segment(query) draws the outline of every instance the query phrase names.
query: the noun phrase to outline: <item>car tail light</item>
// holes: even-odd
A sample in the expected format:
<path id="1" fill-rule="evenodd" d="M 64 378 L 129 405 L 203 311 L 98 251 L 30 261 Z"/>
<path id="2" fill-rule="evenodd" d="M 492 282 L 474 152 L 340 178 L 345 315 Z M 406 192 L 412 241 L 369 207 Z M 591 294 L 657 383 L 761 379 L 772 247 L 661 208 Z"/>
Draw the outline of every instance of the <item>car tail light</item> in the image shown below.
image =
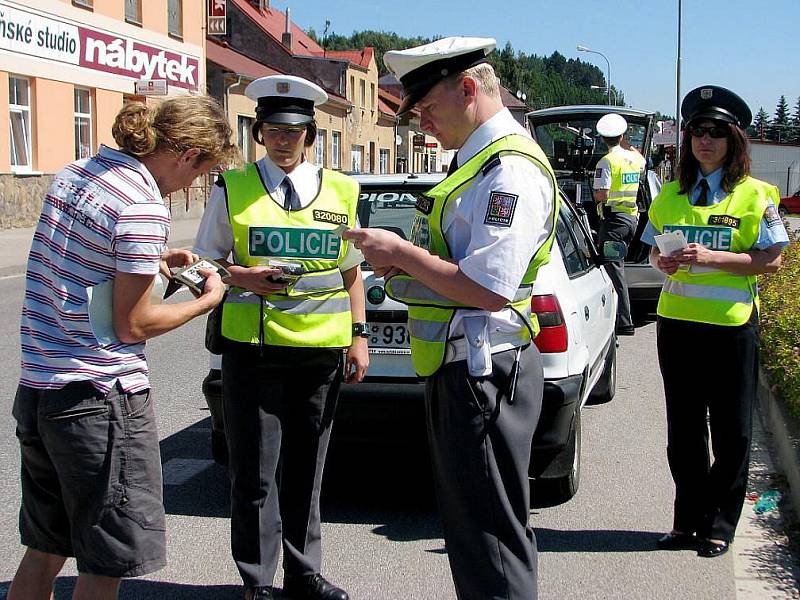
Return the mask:
<path id="1" fill-rule="evenodd" d="M 531 302 L 532 311 L 536 314 L 540 327 L 540 331 L 534 341 L 541 353 L 556 353 L 565 352 L 568 347 L 568 331 L 560 305 L 555 295 L 533 295 Z"/>

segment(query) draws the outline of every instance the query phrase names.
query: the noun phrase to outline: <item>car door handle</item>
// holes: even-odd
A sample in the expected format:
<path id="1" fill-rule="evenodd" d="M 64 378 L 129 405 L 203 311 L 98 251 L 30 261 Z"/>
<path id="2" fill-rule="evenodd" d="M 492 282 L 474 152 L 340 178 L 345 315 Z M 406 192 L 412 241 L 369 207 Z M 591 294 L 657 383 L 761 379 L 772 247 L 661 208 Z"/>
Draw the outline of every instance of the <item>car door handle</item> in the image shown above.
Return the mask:
<path id="1" fill-rule="evenodd" d="M 587 306 L 584 307 L 584 312 L 585 320 L 588 321 L 589 321 L 590 315 L 589 307 Z"/>
<path id="2" fill-rule="evenodd" d="M 601 302 L 602 306 L 605 306 L 606 304 L 606 297 L 604 293 L 601 297 Z"/>

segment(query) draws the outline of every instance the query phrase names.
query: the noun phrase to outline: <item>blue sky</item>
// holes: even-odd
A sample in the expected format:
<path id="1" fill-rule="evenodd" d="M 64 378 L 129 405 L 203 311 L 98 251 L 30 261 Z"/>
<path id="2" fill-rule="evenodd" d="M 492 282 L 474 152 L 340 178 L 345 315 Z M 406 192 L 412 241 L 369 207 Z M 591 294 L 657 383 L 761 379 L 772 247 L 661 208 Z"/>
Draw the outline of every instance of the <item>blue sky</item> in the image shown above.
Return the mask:
<path id="1" fill-rule="evenodd" d="M 271 6 L 282 11 L 290 7 L 292 20 L 305 30 L 323 31 L 326 19 L 331 21 L 330 31 L 344 35 L 366 29 L 394 32 L 402 36 L 440 37 L 458 35 L 495 37 L 500 48 L 509 40 L 516 51 L 543 56 L 557 50 L 567 57 L 594 63 L 606 73 L 606 62 L 601 56 L 576 51 L 578 43 L 603 53 L 610 60 L 612 85 L 624 91 L 628 105 L 674 115 L 676 111 L 677 0 L 498 0 L 484 5 L 466 0 L 272 0 Z M 702 84 L 716 84 L 731 88 L 749 103 L 754 113 L 762 106 L 772 117 L 779 97 L 784 94 L 792 110 L 800 94 L 800 2 L 796 0 L 682 0 L 682 52 L 681 95 Z"/>

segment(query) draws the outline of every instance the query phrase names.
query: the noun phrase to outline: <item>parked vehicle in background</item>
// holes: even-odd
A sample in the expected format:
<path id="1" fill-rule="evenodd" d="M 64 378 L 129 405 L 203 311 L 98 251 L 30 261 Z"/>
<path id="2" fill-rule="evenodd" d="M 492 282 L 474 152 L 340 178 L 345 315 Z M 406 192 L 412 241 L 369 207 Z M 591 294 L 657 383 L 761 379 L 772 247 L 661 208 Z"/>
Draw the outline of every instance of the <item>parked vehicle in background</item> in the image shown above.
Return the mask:
<path id="1" fill-rule="evenodd" d="M 782 218 L 790 214 L 800 214 L 800 190 L 797 190 L 792 196 L 782 197 L 778 207 L 778 211 Z"/>
<path id="2" fill-rule="evenodd" d="M 660 191 L 661 181 L 652 169 L 650 150 L 654 124 L 654 113 L 627 108 L 604 105 L 575 105 L 549 108 L 530 112 L 526 116 L 529 130 L 547 155 L 556 173 L 560 187 L 575 205 L 584 209 L 589 226 L 596 238 L 599 220 L 597 208 L 593 196 L 593 175 L 598 162 L 609 150 L 596 130 L 597 121 L 606 114 L 617 113 L 624 117 L 628 123 L 627 140 L 640 151 L 648 162 L 648 169 L 638 194 L 639 219 L 636 233 L 625 260 L 625 276 L 635 318 L 639 318 L 654 312 L 665 276 L 648 264 L 649 246 L 641 242 L 640 238 L 648 222 L 647 212 L 652 201 Z"/>
<path id="3" fill-rule="evenodd" d="M 540 322 L 541 331 L 535 342 L 543 355 L 545 380 L 543 409 L 533 440 L 533 456 L 530 472 L 534 502 L 539 505 L 559 504 L 572 497 L 579 487 L 581 456 L 581 408 L 588 402 L 602 403 L 612 400 L 616 387 L 616 341 L 614 330 L 617 298 L 609 277 L 599 265 L 599 256 L 579 213 L 562 194 L 562 205 L 550 262 L 539 270 L 533 292 L 532 307 Z M 381 383 L 380 391 L 387 389 L 384 384 L 403 385 L 419 381 L 411 364 L 406 306 L 385 296 L 383 279 L 375 276 L 369 264 L 363 264 L 366 301 L 366 316 L 371 328 L 370 347 L 370 368 L 365 382 L 359 388 Z M 361 185 L 360 216 L 362 226 L 386 228 L 408 238 L 416 208 L 407 200 L 426 192 L 443 178 L 444 174 L 356 176 Z M 340 398 L 338 420 L 347 418 L 349 398 L 345 392 Z M 368 402 L 385 404 L 393 401 L 376 393 Z M 385 203 L 384 198 L 405 198 L 405 203 Z M 396 414 L 396 407 L 381 406 L 384 413 Z M 423 402 L 421 387 L 415 402 Z"/>
<path id="4" fill-rule="evenodd" d="M 581 430 L 581 409 L 586 403 L 606 403 L 614 397 L 616 389 L 616 339 L 614 331 L 617 297 L 586 226 L 582 214 L 563 194 L 550 262 L 539 270 L 533 291 L 532 308 L 538 317 L 541 331 L 535 341 L 543 357 L 545 382 L 543 407 L 532 445 L 533 456 L 530 471 L 533 500 L 537 506 L 553 505 L 569 500 L 578 490 L 582 457 Z M 380 440 L 388 436 L 385 427 L 404 428 L 403 432 L 424 432 L 423 387 L 412 366 L 406 306 L 386 297 L 383 278 L 376 277 L 371 266 L 365 262 L 362 266 L 366 299 L 366 317 L 370 327 L 370 366 L 365 382 L 354 386 L 343 386 L 337 411 L 337 430 L 347 424 L 362 439 Z M 408 239 L 415 211 L 415 199 L 443 179 L 444 174 L 356 175 L 361 187 L 358 213 L 361 226 L 385 228 Z M 212 453 L 218 462 L 225 462 L 224 424 L 221 418 L 221 383 L 219 371 L 212 370 L 204 382 L 203 389 L 212 416 Z M 414 421 L 410 426 L 402 423 L 407 414 Z"/>

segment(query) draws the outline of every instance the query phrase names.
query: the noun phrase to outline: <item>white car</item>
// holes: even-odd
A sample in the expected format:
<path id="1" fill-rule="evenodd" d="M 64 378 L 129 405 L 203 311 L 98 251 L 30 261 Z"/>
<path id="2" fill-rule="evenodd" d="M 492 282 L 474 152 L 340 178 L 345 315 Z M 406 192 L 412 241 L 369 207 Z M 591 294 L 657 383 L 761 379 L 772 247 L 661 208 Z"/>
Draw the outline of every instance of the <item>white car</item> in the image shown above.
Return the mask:
<path id="1" fill-rule="evenodd" d="M 581 409 L 587 402 L 598 403 L 610 401 L 614 396 L 616 384 L 616 340 L 614 330 L 617 300 L 612 284 L 604 269 L 599 266 L 599 256 L 584 223 L 585 219 L 562 194 L 562 204 L 550 261 L 538 271 L 531 305 L 539 320 L 541 331 L 535 342 L 543 355 L 545 380 L 543 408 L 534 438 L 530 474 L 535 504 L 539 506 L 558 504 L 571 498 L 578 489 L 581 457 Z M 411 365 L 406 306 L 385 296 L 382 278 L 376 277 L 367 263 L 362 266 L 365 286 L 367 320 L 370 325 L 370 365 L 364 387 L 374 383 L 407 384 L 419 381 Z M 356 175 L 361 185 L 359 217 L 362 226 L 386 228 L 408 237 L 415 210 L 411 200 L 440 182 L 444 174 Z M 338 410 L 347 413 L 348 395 L 342 394 Z M 397 401 L 409 401 L 406 395 Z"/>

